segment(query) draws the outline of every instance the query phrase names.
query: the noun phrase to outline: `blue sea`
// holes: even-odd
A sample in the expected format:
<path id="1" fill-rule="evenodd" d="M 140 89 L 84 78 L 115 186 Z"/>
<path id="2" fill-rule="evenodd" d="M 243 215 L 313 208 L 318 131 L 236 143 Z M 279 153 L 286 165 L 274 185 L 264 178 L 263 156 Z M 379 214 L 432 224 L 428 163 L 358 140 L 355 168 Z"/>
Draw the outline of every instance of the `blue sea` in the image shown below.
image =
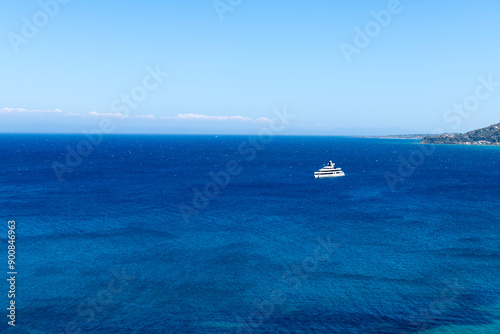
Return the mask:
<path id="1" fill-rule="evenodd" d="M 278 136 L 274 137 L 228 136 L 106 135 L 101 141 L 85 142 L 85 135 L 5 135 L 0 135 L 1 235 L 4 277 L 7 277 L 7 221 L 16 221 L 16 327 L 8 326 L 9 284 L 3 279 L 0 304 L 1 333 L 330 333 L 500 333 L 500 147 L 420 145 L 419 141 L 336 137 Z M 346 177 L 314 180 L 313 173 L 331 160 L 345 171 Z"/>

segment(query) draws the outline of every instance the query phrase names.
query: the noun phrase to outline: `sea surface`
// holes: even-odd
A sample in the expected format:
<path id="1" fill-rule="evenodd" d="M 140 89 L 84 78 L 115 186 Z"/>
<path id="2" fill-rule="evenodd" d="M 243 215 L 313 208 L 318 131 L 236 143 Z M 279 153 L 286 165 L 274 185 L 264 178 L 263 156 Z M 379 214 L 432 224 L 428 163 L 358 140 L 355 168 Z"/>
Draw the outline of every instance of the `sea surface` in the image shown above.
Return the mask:
<path id="1" fill-rule="evenodd" d="M 87 143 L 84 135 L 4 135 L 0 135 L 0 225 L 2 270 L 7 277 L 7 220 L 16 220 L 16 327 L 7 325 L 8 282 L 0 283 L 0 333 L 351 333 L 500 333 L 500 147 L 471 146 L 423 146 L 418 141 L 335 137 L 299 137 L 108 135 Z M 345 171 L 346 177 L 314 180 L 313 173 L 331 160 Z"/>

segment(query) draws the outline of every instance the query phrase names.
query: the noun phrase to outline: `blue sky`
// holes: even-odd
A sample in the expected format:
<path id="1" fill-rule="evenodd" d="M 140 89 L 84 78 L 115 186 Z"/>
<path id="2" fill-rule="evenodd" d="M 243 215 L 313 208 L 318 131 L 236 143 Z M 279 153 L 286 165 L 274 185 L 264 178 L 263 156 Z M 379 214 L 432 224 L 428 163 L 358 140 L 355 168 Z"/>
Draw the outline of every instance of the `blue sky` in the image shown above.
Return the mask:
<path id="1" fill-rule="evenodd" d="M 264 127 L 273 116 L 273 109 L 286 107 L 295 117 L 284 134 L 341 134 L 429 133 L 438 128 L 448 132 L 462 132 L 499 122 L 500 98 L 500 61 L 500 2 L 492 0 L 460 1 L 400 0 L 384 1 L 310 0 L 306 1 L 222 0 L 217 3 L 220 8 L 232 9 L 218 14 L 213 1 L 88 1 L 66 0 L 55 9 L 54 0 L 26 1 L 4 0 L 0 13 L 0 44 L 2 59 L 0 66 L 0 132 L 78 132 L 95 127 L 102 118 L 111 118 L 116 125 L 116 132 L 169 133 L 253 133 Z M 365 34 L 370 27 L 367 45 L 356 44 L 357 27 Z M 138 97 L 124 114 L 123 95 Z M 357 51 L 346 58 L 341 45 L 355 47 Z M 156 82 L 150 73 L 158 70 L 166 75 Z M 468 110 L 454 109 L 454 105 L 468 103 Z M 379 13 L 384 20 L 377 24 L 372 12 Z M 51 4 L 46 11 L 53 16 L 45 14 L 41 4 Z M 33 32 L 25 27 L 31 24 L 39 31 Z M 474 98 L 479 90 L 481 98 Z"/>

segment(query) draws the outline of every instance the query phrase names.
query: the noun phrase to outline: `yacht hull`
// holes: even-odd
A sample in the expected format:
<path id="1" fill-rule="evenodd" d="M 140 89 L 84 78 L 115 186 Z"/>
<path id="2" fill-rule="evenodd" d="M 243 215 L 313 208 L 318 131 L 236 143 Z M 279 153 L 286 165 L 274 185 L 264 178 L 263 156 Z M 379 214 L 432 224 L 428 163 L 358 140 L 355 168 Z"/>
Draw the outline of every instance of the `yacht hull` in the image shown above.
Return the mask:
<path id="1" fill-rule="evenodd" d="M 338 174 L 333 174 L 327 175 L 329 174 L 323 175 L 315 174 L 314 177 L 317 178 L 328 178 L 341 177 L 346 175 L 344 173 L 340 173 Z"/>

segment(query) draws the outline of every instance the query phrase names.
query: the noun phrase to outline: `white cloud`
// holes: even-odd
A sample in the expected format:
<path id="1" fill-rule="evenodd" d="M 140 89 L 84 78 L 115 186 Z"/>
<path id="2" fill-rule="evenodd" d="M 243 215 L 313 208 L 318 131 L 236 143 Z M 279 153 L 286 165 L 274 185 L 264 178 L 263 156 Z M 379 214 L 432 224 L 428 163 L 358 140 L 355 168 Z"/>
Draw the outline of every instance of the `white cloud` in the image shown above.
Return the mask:
<path id="1" fill-rule="evenodd" d="M 156 116 L 152 115 L 154 114 L 150 114 L 148 115 L 142 115 L 134 116 L 131 118 L 146 119 L 156 119 Z"/>
<path id="2" fill-rule="evenodd" d="M 129 116 L 119 113 L 99 113 L 95 111 L 91 111 L 90 113 L 89 111 L 89 115 L 93 116 L 110 117 L 122 118 L 126 118 Z"/>
<path id="3" fill-rule="evenodd" d="M 252 122 L 263 122 L 267 123 L 272 121 L 269 118 L 261 117 L 255 119 L 238 115 L 209 115 L 190 113 L 185 113 L 174 116 L 165 116 L 159 117 L 160 119 L 183 120 L 219 121 L 229 121 Z M 129 118 L 130 116 L 120 113 L 101 113 L 94 111 L 92 111 L 87 114 L 75 113 L 71 112 L 63 113 L 61 109 L 45 110 L 32 110 L 21 108 L 4 108 L 0 109 L 0 113 L 58 113 L 67 116 L 75 116 L 79 117 L 92 116 L 115 118 Z M 132 119 L 146 119 L 153 120 L 158 118 L 154 115 L 150 114 L 146 115 L 138 115 L 130 117 Z"/>
<path id="4" fill-rule="evenodd" d="M 57 109 L 49 110 L 37 110 L 33 109 L 17 108 L 2 108 L 1 110 L 0 108 L 0 113 L 62 113 L 62 110 L 55 108 Z"/>
<path id="5" fill-rule="evenodd" d="M 200 114 L 188 113 L 183 114 L 179 114 L 173 117 L 167 116 L 160 117 L 163 119 L 168 119 L 191 120 L 195 120 L 218 121 L 242 121 L 249 122 L 253 121 L 262 122 L 270 122 L 271 120 L 267 118 L 263 117 L 258 118 L 254 120 L 254 119 L 247 117 L 237 115 L 231 116 L 213 116 Z"/>

